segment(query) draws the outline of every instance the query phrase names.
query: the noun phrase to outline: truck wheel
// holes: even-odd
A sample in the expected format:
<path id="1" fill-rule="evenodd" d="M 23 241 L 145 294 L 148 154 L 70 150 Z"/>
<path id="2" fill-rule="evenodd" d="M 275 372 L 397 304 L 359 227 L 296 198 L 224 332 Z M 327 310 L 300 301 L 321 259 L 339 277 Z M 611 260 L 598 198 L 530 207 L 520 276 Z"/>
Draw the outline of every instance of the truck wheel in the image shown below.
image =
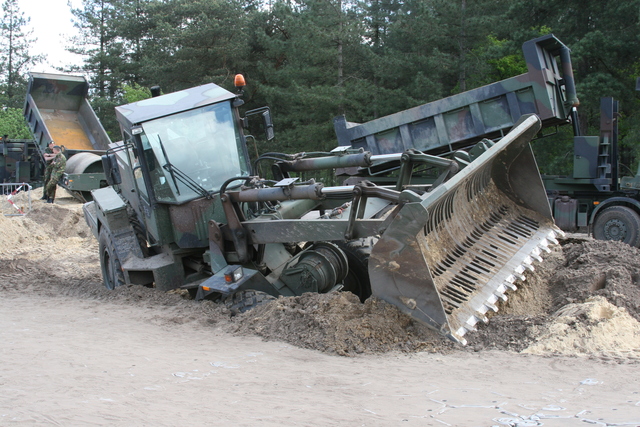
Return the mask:
<path id="1" fill-rule="evenodd" d="M 147 244 L 146 238 L 146 234 L 142 226 L 135 213 L 132 209 L 128 209 L 128 214 L 129 222 L 133 229 L 137 239 L 142 252 L 143 258 L 147 258 L 150 254 L 149 248 Z"/>
<path id="2" fill-rule="evenodd" d="M 368 264 L 371 251 L 378 239 L 375 237 L 368 237 L 366 238 L 358 239 L 345 242 L 337 242 L 338 247 L 347 255 L 349 271 L 344 281 L 344 286 L 343 291 L 348 291 L 353 293 L 359 297 L 362 303 L 371 295 L 371 288 L 368 270 Z"/>
<path id="3" fill-rule="evenodd" d="M 593 234 L 595 239 L 619 241 L 626 243 L 634 247 L 640 247 L 640 217 L 635 211 L 628 207 L 624 206 L 613 206 L 604 209 L 602 213 L 596 217 L 593 226 Z"/>
<path id="4" fill-rule="evenodd" d="M 234 315 L 248 311 L 262 304 L 277 299 L 273 296 L 264 292 L 252 290 L 248 290 L 244 291 L 240 291 L 226 297 L 223 301 L 224 304 Z"/>
<path id="5" fill-rule="evenodd" d="M 124 274 L 122 270 L 121 263 L 114 248 L 110 233 L 104 228 L 102 228 L 99 235 L 99 247 L 101 270 L 104 284 L 107 289 L 112 290 L 116 287 L 125 284 Z"/>

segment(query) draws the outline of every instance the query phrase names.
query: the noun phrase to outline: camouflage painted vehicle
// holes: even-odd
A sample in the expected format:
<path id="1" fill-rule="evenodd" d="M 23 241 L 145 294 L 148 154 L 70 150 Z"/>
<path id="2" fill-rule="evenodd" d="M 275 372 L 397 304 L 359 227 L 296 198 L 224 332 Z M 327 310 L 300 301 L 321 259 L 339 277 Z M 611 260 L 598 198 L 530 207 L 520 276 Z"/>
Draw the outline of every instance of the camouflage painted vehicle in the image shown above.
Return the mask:
<path id="1" fill-rule="evenodd" d="M 499 143 L 484 142 L 474 151 L 478 156 L 459 172 L 461 164 L 434 156 L 412 154 L 407 167 L 432 165 L 442 171 L 439 185 L 413 186 L 400 177 L 395 190 L 365 181 L 351 186 L 326 187 L 312 179 L 300 183 L 297 173 L 341 167 L 366 167 L 393 159 L 405 163 L 405 153 L 378 155 L 367 152 L 350 153 L 336 152 L 316 157 L 268 153 L 250 163 L 244 130 L 248 116 L 261 116 L 268 139 L 273 137 L 273 127 L 268 107 L 247 111 L 242 118 L 238 110 L 243 103 L 239 96 L 212 83 L 115 108 L 124 141 L 112 143 L 103 160 L 110 186 L 92 191 L 94 200 L 84 205 L 85 218 L 98 241 L 104 285 L 110 289 L 126 284 L 147 285 L 164 291 L 176 288 L 186 289 L 198 299 L 209 298 L 227 303 L 235 310 L 242 311 L 268 298 L 314 292 L 352 291 L 363 300 L 372 294 L 384 299 L 450 338 L 464 344 L 464 336 L 500 300 L 555 238 L 559 230 L 555 227 L 529 142 L 542 126 L 536 115 L 524 116 Z M 256 171 L 266 161 L 279 179 L 262 179 Z"/>
<path id="2" fill-rule="evenodd" d="M 29 183 L 39 180 L 42 174 L 41 161 L 41 155 L 34 141 L 27 139 L 10 139 L 7 135 L 0 138 L 0 183 Z"/>
<path id="3" fill-rule="evenodd" d="M 618 168 L 617 137 L 618 103 L 609 97 L 601 101 L 601 136 L 580 136 L 577 109 L 578 105 L 569 49 L 552 34 L 523 43 L 523 51 L 528 69 L 527 73 L 361 124 L 347 122 L 344 116 L 335 117 L 334 125 L 339 147 L 365 150 L 377 154 L 415 149 L 421 152 L 464 161 L 455 151 L 468 148 L 483 138 L 498 139 L 525 114 L 535 113 L 540 117 L 543 129 L 572 123 L 574 132 L 574 164 L 572 177 L 542 176 L 556 223 L 563 231 L 589 230 L 597 239 L 622 241 L 640 248 L 640 175 L 620 178 Z M 400 169 L 399 162 L 392 161 L 370 168 L 345 168 L 338 171 L 347 184 L 367 180 L 381 184 L 394 185 L 394 172 Z M 424 168 L 419 174 L 414 172 L 412 183 L 433 182 L 435 178 Z"/>
<path id="4" fill-rule="evenodd" d="M 39 73 L 30 73 L 24 111 L 25 120 L 33 135 L 37 155 L 29 156 L 32 174 L 24 182 L 39 181 L 41 173 L 40 166 L 44 164 L 43 152 L 51 141 L 64 148 L 67 159 L 66 170 L 59 183 L 64 188 L 72 195 L 81 201 L 91 200 L 91 190 L 107 186 L 101 159 L 111 141 L 88 101 L 89 85 L 85 77 L 61 74 Z"/>

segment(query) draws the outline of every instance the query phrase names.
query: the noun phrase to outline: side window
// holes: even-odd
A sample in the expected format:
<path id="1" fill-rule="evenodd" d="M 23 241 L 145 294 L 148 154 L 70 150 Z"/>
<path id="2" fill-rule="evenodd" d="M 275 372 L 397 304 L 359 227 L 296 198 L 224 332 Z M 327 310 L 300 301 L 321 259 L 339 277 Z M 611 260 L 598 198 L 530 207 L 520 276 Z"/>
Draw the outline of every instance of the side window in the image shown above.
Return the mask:
<path id="1" fill-rule="evenodd" d="M 146 186 L 145 186 L 143 177 L 139 160 L 135 149 L 130 149 L 127 151 L 129 159 L 129 163 L 131 166 L 135 184 L 139 193 L 143 195 L 146 200 L 148 200 L 148 196 Z M 133 137 L 128 133 L 123 131 L 124 142 L 132 147 L 134 144 Z"/>

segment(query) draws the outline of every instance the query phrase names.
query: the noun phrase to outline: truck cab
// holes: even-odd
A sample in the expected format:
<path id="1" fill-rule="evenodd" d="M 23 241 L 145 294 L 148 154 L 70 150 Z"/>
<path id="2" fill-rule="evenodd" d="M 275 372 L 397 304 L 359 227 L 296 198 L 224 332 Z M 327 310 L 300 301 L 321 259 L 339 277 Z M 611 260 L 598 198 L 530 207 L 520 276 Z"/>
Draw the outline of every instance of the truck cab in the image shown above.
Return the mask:
<path id="1" fill-rule="evenodd" d="M 133 157 L 130 171 L 135 173 L 137 168 L 144 179 L 136 182 L 142 194 L 143 203 L 150 208 L 162 204 L 179 205 L 217 192 L 226 179 L 249 174 L 250 169 L 244 136 L 237 111 L 232 105 L 237 96 L 212 83 L 203 86 L 141 101 L 116 108 L 116 115 L 121 128 L 124 144 L 132 146 L 129 152 Z"/>

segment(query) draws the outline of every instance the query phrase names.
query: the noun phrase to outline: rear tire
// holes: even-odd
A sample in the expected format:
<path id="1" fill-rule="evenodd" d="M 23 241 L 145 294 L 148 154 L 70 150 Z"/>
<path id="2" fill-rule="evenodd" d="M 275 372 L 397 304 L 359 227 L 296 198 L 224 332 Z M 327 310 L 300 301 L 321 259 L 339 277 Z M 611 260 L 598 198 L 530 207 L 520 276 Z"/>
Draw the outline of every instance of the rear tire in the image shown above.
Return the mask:
<path id="1" fill-rule="evenodd" d="M 264 292 L 252 290 L 248 290 L 244 291 L 240 291 L 226 297 L 223 301 L 223 303 L 234 315 L 246 312 L 262 304 L 277 299 L 273 296 Z"/>
<path id="2" fill-rule="evenodd" d="M 371 288 L 368 267 L 369 258 L 373 247 L 378 239 L 375 237 L 369 237 L 343 242 L 337 242 L 337 244 L 347 257 L 349 270 L 343 284 L 343 291 L 348 291 L 354 293 L 363 302 L 371 296 Z"/>
<path id="3" fill-rule="evenodd" d="M 640 247 L 640 216 L 631 208 L 624 206 L 613 206 L 604 209 L 596 218 L 593 225 L 593 234 L 595 239 L 604 240 L 620 241 L 628 244 L 634 247 Z"/>
<path id="4" fill-rule="evenodd" d="M 107 229 L 102 228 L 99 235 L 99 249 L 101 270 L 104 284 L 107 289 L 112 290 L 116 287 L 121 286 L 125 284 L 124 274 L 122 270 L 122 266 L 114 247 L 111 236 Z"/>

